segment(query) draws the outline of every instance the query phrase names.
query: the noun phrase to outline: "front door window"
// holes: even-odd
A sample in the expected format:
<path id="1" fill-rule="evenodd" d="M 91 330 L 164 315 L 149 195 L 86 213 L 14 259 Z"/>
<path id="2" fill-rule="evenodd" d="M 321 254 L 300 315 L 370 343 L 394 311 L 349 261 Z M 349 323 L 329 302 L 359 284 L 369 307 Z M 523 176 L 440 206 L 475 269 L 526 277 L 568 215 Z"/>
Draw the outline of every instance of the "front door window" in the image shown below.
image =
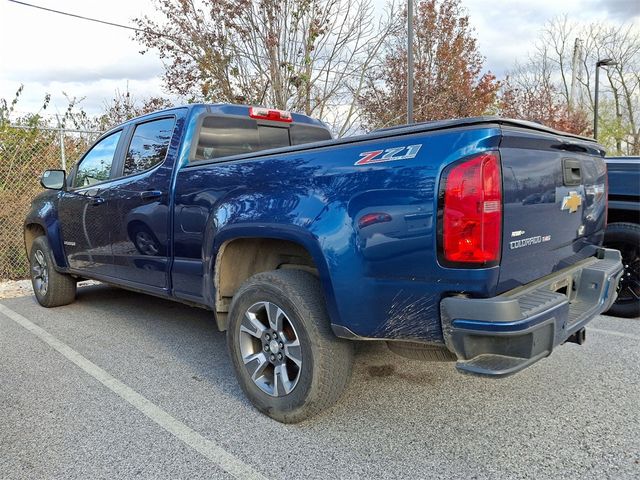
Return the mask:
<path id="1" fill-rule="evenodd" d="M 78 188 L 85 187 L 108 180 L 111 174 L 111 170 L 115 153 L 121 133 L 121 130 L 106 137 L 96 144 L 84 157 L 78 167 L 75 175 L 73 187 Z"/>

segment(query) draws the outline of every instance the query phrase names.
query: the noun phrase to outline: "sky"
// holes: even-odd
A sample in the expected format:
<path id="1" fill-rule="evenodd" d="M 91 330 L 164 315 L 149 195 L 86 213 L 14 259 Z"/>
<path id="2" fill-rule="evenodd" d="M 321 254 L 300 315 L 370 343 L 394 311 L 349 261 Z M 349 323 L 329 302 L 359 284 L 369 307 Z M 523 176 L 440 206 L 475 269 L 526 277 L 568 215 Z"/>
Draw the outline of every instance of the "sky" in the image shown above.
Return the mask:
<path id="1" fill-rule="evenodd" d="M 63 113 L 68 103 L 64 93 L 72 97 L 83 98 L 81 105 L 88 114 L 99 113 L 116 91 L 129 91 L 137 98 L 164 94 L 161 77 L 164 67 L 155 52 L 139 53 L 142 48 L 133 38 L 133 32 L 38 10 L 4 0 L 0 0 L 0 98 L 11 100 L 20 84 L 24 84 L 24 91 L 17 109 L 21 112 L 37 112 L 46 94 L 51 94 L 52 100 L 48 113 Z M 501 77 L 518 60 L 525 60 L 546 21 L 558 15 L 569 14 L 570 18 L 586 23 L 598 20 L 633 21 L 640 29 L 640 0 L 462 0 L 462 4 L 466 7 L 477 36 L 481 53 L 486 57 L 485 68 Z M 154 11 L 150 0 L 112 0 L 108 2 L 93 0 L 24 0 L 30 3 L 122 24 L 132 24 L 132 19 L 145 14 L 153 17 Z M 380 9 L 386 0 L 373 0 Z"/>

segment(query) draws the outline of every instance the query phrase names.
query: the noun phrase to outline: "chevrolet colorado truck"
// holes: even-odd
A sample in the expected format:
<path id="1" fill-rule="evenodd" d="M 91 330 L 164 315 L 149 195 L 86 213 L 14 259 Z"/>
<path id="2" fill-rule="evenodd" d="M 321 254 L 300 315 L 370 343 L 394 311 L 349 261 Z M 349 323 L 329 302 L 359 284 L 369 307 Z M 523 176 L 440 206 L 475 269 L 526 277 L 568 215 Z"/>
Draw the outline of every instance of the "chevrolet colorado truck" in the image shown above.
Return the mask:
<path id="1" fill-rule="evenodd" d="M 40 183 L 47 189 L 34 199 L 23 228 L 36 299 L 45 307 L 62 306 L 75 300 L 77 279 L 90 279 L 212 310 L 218 328 L 226 333 L 230 359 L 242 389 L 257 409 L 282 422 L 299 422 L 336 402 L 350 378 L 354 340 L 386 341 L 392 351 L 411 358 L 454 361 L 461 372 L 495 377 L 515 373 L 548 355 L 563 342 L 583 342 L 586 323 L 612 305 L 623 269 L 619 251 L 602 247 L 607 197 L 604 150 L 592 140 L 561 133 L 533 123 L 490 117 L 431 122 L 382 130 L 365 135 L 334 140 L 324 123 L 299 114 L 259 107 L 216 104 L 173 108 L 131 120 L 103 134 L 68 174 L 59 170 L 44 171 Z"/>
<path id="2" fill-rule="evenodd" d="M 620 280 L 617 299 L 607 314 L 623 317 L 640 317 L 640 157 L 628 157 L 607 157 L 605 160 L 607 164 L 609 189 L 608 194 L 608 223 L 605 230 L 604 245 L 617 250 L 621 252 L 625 272 Z"/>

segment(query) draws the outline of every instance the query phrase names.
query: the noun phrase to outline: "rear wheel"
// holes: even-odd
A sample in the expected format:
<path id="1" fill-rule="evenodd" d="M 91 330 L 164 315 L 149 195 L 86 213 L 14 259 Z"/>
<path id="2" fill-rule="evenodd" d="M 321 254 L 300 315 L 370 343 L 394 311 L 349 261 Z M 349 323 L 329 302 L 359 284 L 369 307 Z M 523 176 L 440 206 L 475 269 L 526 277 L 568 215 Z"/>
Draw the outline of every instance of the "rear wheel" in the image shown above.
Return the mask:
<path id="1" fill-rule="evenodd" d="M 46 236 L 39 236 L 32 243 L 29 259 L 30 263 L 30 272 L 33 289 L 37 300 L 43 307 L 53 307 L 65 305 L 71 303 L 75 300 L 76 292 L 76 280 L 71 276 L 57 272 L 54 267 L 53 256 Z"/>
<path id="2" fill-rule="evenodd" d="M 629 223 L 615 223 L 607 225 L 605 233 L 604 246 L 615 249 L 621 252 L 624 271 L 618 287 L 618 296 L 616 301 L 606 314 L 623 317 L 640 317 L 640 225 Z"/>
<path id="3" fill-rule="evenodd" d="M 350 377 L 353 355 L 352 343 L 337 338 L 331 330 L 318 280 L 310 273 L 294 270 L 279 270 L 257 274 L 245 282 L 233 298 L 230 309 L 227 337 L 229 351 L 238 380 L 244 392 L 258 410 L 282 423 L 296 423 L 316 414 L 335 403 L 341 395 Z"/>

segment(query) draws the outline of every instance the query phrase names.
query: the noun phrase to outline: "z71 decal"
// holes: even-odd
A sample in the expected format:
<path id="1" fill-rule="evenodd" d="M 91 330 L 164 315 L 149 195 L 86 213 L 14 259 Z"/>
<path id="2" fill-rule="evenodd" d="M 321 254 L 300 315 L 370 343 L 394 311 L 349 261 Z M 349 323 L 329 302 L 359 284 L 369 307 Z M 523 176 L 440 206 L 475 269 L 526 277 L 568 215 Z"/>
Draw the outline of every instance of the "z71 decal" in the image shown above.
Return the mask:
<path id="1" fill-rule="evenodd" d="M 383 150 L 364 152 L 359 155 L 361 159 L 357 161 L 354 165 L 358 166 L 370 164 L 416 158 L 417 154 L 422 146 L 421 144 L 407 146 L 390 148 Z"/>

